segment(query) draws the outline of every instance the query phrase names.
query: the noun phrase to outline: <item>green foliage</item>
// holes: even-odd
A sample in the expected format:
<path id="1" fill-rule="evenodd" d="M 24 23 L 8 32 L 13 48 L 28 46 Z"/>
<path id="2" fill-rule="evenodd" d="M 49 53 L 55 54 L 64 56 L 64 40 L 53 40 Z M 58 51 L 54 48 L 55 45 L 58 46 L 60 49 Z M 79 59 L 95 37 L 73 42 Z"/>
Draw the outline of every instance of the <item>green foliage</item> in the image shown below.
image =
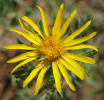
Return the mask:
<path id="1" fill-rule="evenodd" d="M 104 84 L 104 72 L 100 70 L 97 70 L 97 73 L 99 77 L 102 82 L 103 86 Z"/>
<path id="2" fill-rule="evenodd" d="M 8 13 L 10 9 L 11 10 L 14 6 L 16 2 L 14 1 L 16 0 L 0 0 L 0 14 L 1 16 L 7 14 L 7 11 Z"/>
<path id="3" fill-rule="evenodd" d="M 94 90 L 90 93 L 93 95 L 97 95 L 102 94 L 104 95 L 104 88 L 100 89 Z"/>
<path id="4" fill-rule="evenodd" d="M 25 42 L 21 39 L 18 37 L 16 37 L 17 43 L 20 44 L 25 44 Z"/>
<path id="5" fill-rule="evenodd" d="M 96 95 L 103 94 L 104 96 L 104 72 L 100 70 L 97 70 L 97 72 L 99 79 L 100 80 L 102 84 L 101 83 L 102 87 L 101 88 L 97 88 L 94 90 L 92 90 L 90 94 L 92 95 Z"/>
<path id="6" fill-rule="evenodd" d="M 64 0 L 56 0 L 57 5 L 59 8 L 61 4 L 64 3 Z"/>
<path id="7" fill-rule="evenodd" d="M 11 26 L 15 26 L 18 25 L 18 20 L 16 16 L 11 20 L 10 24 Z"/>
<path id="8" fill-rule="evenodd" d="M 54 100 L 56 97 L 56 100 L 60 100 L 64 98 L 66 100 L 71 100 L 71 94 L 68 94 L 68 96 L 59 95 L 56 90 L 55 85 L 54 79 L 52 73 L 51 65 L 50 65 L 48 70 L 45 76 L 46 76 L 47 82 L 44 84 L 40 90 L 40 92 L 41 96 L 37 96 L 29 93 L 27 89 L 22 89 L 22 84 L 21 86 L 22 81 L 26 79 L 26 78 L 35 66 L 31 63 L 30 63 L 20 68 L 22 69 L 18 70 L 14 73 L 13 73 L 11 81 L 14 86 L 17 86 L 17 95 L 21 97 L 24 100 Z M 3 28 L 4 30 L 2 34 L 0 34 L 0 38 L 1 38 L 8 32 L 9 28 L 13 27 L 19 24 L 18 19 L 19 11 L 17 10 L 21 10 L 18 8 L 22 8 L 27 16 L 34 15 L 32 14 L 36 13 L 36 7 L 38 0 L 29 0 L 33 2 L 32 6 L 29 6 L 25 5 L 24 0 L 0 0 L 0 24 Z M 104 27 L 103 29 L 104 23 L 104 19 L 100 19 L 99 21 L 95 22 L 93 22 L 92 14 L 91 9 L 87 9 L 86 14 L 86 16 L 83 20 L 83 16 L 82 18 L 76 18 L 75 25 L 74 23 L 73 28 L 71 24 L 68 28 L 66 34 L 67 36 L 74 32 L 74 31 L 80 27 L 87 21 L 90 19 L 92 19 L 92 24 L 85 31 L 81 33 L 78 37 L 81 37 L 86 35 L 94 31 L 96 31 L 102 35 L 103 31 L 104 33 Z M 86 68 L 88 72 L 91 73 L 90 76 L 85 79 L 87 83 L 93 86 L 94 86 L 95 89 L 92 91 L 88 93 L 91 95 L 96 95 L 103 94 L 104 96 L 104 72 L 101 70 L 97 70 L 93 71 L 94 68 L 95 70 L 97 65 L 95 65 L 93 66 L 89 64 L 79 63 L 84 66 L 85 70 Z M 58 9 L 60 5 L 60 4 L 65 3 L 65 0 L 54 0 L 56 1 L 48 0 L 44 0 L 45 6 L 50 9 L 49 11 L 54 8 L 54 9 Z M 71 52 L 87 56 L 91 57 L 95 57 L 93 56 L 96 55 L 96 51 L 92 50 L 87 50 L 83 49 L 85 50 L 79 50 L 71 51 Z M 77 7 L 76 3 L 73 2 L 72 4 L 66 7 L 64 7 L 64 14 L 67 13 L 69 14 L 71 12 L 75 9 L 77 8 Z M 69 72 L 71 77 L 72 77 L 72 82 L 74 83 L 75 87 L 79 89 L 82 88 L 78 78 L 73 74 Z M 37 25 L 43 30 L 43 28 L 42 21 L 36 21 Z M 25 42 L 18 37 L 16 39 L 19 44 L 25 44 Z M 53 20 L 55 20 L 56 14 L 57 13 L 53 13 L 49 12 L 52 16 Z M 102 87 L 100 88 L 99 89 L 98 84 L 97 80 L 100 80 L 101 82 Z M 101 52 L 97 54 L 98 60 L 101 55 L 104 55 L 104 53 L 102 52 Z M 98 78 L 96 80 L 93 76 L 94 72 L 97 74 Z M 32 82 L 28 85 L 28 89 L 29 88 L 33 85 Z M 97 6 L 97 10 L 99 8 L 98 5 L 95 5 L 94 8 Z M 36 32 L 33 28 L 29 27 L 35 32 Z M 43 95 L 44 90 L 46 90 L 46 91 Z M 8 20 L 8 15 L 9 17 L 10 20 Z M 62 88 L 64 88 L 63 86 Z"/>

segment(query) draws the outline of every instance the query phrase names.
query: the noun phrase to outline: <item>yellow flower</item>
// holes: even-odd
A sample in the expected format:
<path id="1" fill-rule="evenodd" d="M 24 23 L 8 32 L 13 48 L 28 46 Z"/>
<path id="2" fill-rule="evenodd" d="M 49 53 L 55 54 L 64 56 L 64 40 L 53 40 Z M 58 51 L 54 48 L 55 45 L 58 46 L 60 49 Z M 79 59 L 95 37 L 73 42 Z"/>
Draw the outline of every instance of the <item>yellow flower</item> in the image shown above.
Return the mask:
<path id="1" fill-rule="evenodd" d="M 42 32 L 35 22 L 34 22 L 29 18 L 25 16 L 24 16 L 21 18 L 19 18 L 19 21 L 21 25 L 24 29 L 25 31 L 19 30 L 21 29 L 11 28 L 10 30 L 19 34 L 25 37 L 31 44 L 18 44 L 8 45 L 4 47 L 7 49 L 22 49 L 29 50 L 29 51 L 13 58 L 7 61 L 7 63 L 12 63 L 16 62 L 21 61 L 12 71 L 11 73 L 12 73 L 25 64 L 38 58 L 38 62 L 39 62 L 29 75 L 24 81 L 23 83 L 23 87 L 26 87 L 33 79 L 37 74 L 39 71 L 39 73 L 36 84 L 35 90 L 35 94 L 37 94 L 38 93 L 40 88 L 41 88 L 43 79 L 46 72 L 49 64 L 52 64 L 53 75 L 55 80 L 55 83 L 57 91 L 61 94 L 61 80 L 59 71 L 60 71 L 70 88 L 74 91 L 76 90 L 66 69 L 67 69 L 72 72 L 82 80 L 84 80 L 86 74 L 87 75 L 88 74 L 82 66 L 77 62 L 76 61 L 84 62 L 85 63 L 93 64 L 97 61 L 94 59 L 89 57 L 83 56 L 77 54 L 69 53 L 70 50 L 84 49 L 87 48 L 93 49 L 97 51 L 99 50 L 95 47 L 91 45 L 81 44 L 82 43 L 90 39 L 96 35 L 96 32 L 94 32 L 86 36 L 81 37 L 76 39 L 76 37 L 88 27 L 91 23 L 91 21 L 89 21 L 82 26 L 71 34 L 70 36 L 67 36 L 63 33 L 65 33 L 67 29 L 74 17 L 77 11 L 76 10 L 72 12 L 72 13 L 65 22 L 66 23 L 62 24 L 63 14 L 63 4 L 61 4 L 52 29 L 52 32 L 50 32 L 47 22 L 47 19 L 45 14 L 42 8 L 38 6 L 39 9 L 41 13 L 44 32 Z M 35 33 L 31 28 L 30 30 L 29 25 L 35 29 Z M 28 23 L 28 26 L 27 24 L 25 23 Z"/>

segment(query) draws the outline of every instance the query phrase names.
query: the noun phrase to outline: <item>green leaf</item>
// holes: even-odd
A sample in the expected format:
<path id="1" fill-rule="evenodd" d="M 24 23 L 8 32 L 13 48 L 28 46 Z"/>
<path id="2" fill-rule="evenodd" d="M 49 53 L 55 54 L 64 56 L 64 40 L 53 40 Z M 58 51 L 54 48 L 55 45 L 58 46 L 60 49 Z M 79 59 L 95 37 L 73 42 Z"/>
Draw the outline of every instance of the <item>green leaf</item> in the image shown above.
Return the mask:
<path id="1" fill-rule="evenodd" d="M 104 72 L 100 70 L 97 70 L 97 73 L 103 84 L 104 86 Z"/>
<path id="2" fill-rule="evenodd" d="M 76 80 L 73 81 L 73 82 L 76 88 L 82 88 L 82 87 L 78 81 Z"/>
<path id="3" fill-rule="evenodd" d="M 97 89 L 92 91 L 87 94 L 92 95 L 94 96 L 95 95 L 104 94 L 104 88 L 102 89 Z"/>
<path id="4" fill-rule="evenodd" d="M 88 83 L 92 85 L 92 86 L 97 87 L 97 83 L 95 79 L 92 77 L 86 77 L 87 84 Z"/>
<path id="5" fill-rule="evenodd" d="M 18 37 L 16 37 L 17 43 L 21 44 L 25 44 L 25 42 L 21 39 Z"/>
<path id="6" fill-rule="evenodd" d="M 69 26 L 66 32 L 66 33 L 68 36 L 73 33 L 73 27 L 71 26 Z"/>
<path id="7" fill-rule="evenodd" d="M 11 26 L 15 26 L 18 25 L 18 20 L 16 15 L 11 21 L 10 24 Z"/>

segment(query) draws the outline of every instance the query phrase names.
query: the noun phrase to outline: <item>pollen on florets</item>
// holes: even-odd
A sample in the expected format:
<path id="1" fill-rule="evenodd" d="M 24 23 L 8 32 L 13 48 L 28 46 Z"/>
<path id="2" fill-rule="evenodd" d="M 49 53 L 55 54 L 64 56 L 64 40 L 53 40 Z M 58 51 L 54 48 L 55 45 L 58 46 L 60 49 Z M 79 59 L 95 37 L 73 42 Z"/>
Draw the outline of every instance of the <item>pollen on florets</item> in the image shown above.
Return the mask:
<path id="1" fill-rule="evenodd" d="M 60 57 L 63 51 L 62 49 L 61 42 L 62 41 L 55 39 L 57 38 L 49 37 L 45 39 L 40 46 L 40 51 L 41 55 L 46 56 L 47 59 L 50 60 L 54 60 L 59 57 Z"/>

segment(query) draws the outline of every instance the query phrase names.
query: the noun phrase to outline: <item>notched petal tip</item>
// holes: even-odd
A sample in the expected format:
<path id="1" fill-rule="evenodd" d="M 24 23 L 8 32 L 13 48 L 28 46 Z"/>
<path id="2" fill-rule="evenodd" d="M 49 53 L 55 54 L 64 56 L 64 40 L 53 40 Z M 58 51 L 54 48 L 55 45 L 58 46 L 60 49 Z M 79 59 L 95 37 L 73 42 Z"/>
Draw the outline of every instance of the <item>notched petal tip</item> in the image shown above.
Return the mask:
<path id="1" fill-rule="evenodd" d="M 63 2 L 60 6 L 60 8 L 63 8 L 64 6 Z"/>
<path id="2" fill-rule="evenodd" d="M 37 8 L 41 11 L 39 12 L 43 13 L 43 9 L 39 6 L 37 4 Z"/>
<path id="3" fill-rule="evenodd" d="M 77 11 L 76 9 L 71 13 L 71 17 L 74 17 L 76 15 Z"/>
<path id="4" fill-rule="evenodd" d="M 11 60 L 8 60 L 7 63 L 12 63 Z"/>
<path id="5" fill-rule="evenodd" d="M 74 93 L 76 90 L 76 88 L 73 88 Z"/>
<path id="6" fill-rule="evenodd" d="M 22 18 L 18 18 L 19 22 L 21 23 L 23 21 Z"/>
<path id="7" fill-rule="evenodd" d="M 96 60 L 94 59 L 92 59 L 92 64 L 95 64 L 96 62 Z"/>
<path id="8" fill-rule="evenodd" d="M 37 95 L 39 93 L 35 91 L 34 94 Z"/>
<path id="9" fill-rule="evenodd" d="M 14 72 L 15 71 L 11 71 L 10 74 L 13 74 Z"/>
<path id="10" fill-rule="evenodd" d="M 12 74 L 16 71 L 14 67 L 14 69 L 11 69 L 13 70 L 9 73 Z"/>
<path id="11" fill-rule="evenodd" d="M 91 33 L 92 37 L 94 37 L 97 33 L 98 32 L 95 32 Z"/>
<path id="12" fill-rule="evenodd" d="M 11 46 L 9 45 L 5 45 L 4 48 L 7 49 L 11 49 Z"/>
<path id="13" fill-rule="evenodd" d="M 73 92 L 77 91 L 76 90 L 75 86 L 74 86 L 72 82 L 72 87 L 70 87 Z"/>
<path id="14" fill-rule="evenodd" d="M 92 32 L 96 35 L 98 33 L 96 32 Z"/>
<path id="15" fill-rule="evenodd" d="M 42 9 L 39 5 L 35 6 L 40 10 Z"/>
<path id="16" fill-rule="evenodd" d="M 73 12 L 75 15 L 77 12 L 76 8 Z"/>
<path id="17" fill-rule="evenodd" d="M 8 29 L 11 31 L 13 31 L 13 28 Z"/>
<path id="18" fill-rule="evenodd" d="M 22 20 L 28 19 L 27 18 L 27 16 L 22 16 Z"/>
<path id="19" fill-rule="evenodd" d="M 62 94 L 62 90 L 58 92 L 60 93 L 59 94 L 61 95 Z"/>
<path id="20" fill-rule="evenodd" d="M 15 31 L 16 28 L 11 28 L 8 30 L 12 31 Z"/>
<path id="21" fill-rule="evenodd" d="M 95 47 L 95 51 L 98 52 L 99 50 L 99 49 Z"/>
<path id="22" fill-rule="evenodd" d="M 88 23 L 91 24 L 91 20 L 89 20 Z"/>
<path id="23" fill-rule="evenodd" d="M 81 80 L 85 80 L 85 77 L 83 72 L 81 76 L 80 74 L 80 78 Z"/>
<path id="24" fill-rule="evenodd" d="M 25 82 L 23 82 L 22 87 L 25 88 L 26 87 Z"/>
<path id="25" fill-rule="evenodd" d="M 76 15 L 77 11 L 76 9 L 71 13 L 71 17 L 74 17 Z"/>
<path id="26" fill-rule="evenodd" d="M 8 45 L 5 45 L 4 48 L 7 49 L 8 49 Z"/>
<path id="27" fill-rule="evenodd" d="M 57 91 L 61 96 L 62 92 L 62 89 L 58 89 Z"/>

